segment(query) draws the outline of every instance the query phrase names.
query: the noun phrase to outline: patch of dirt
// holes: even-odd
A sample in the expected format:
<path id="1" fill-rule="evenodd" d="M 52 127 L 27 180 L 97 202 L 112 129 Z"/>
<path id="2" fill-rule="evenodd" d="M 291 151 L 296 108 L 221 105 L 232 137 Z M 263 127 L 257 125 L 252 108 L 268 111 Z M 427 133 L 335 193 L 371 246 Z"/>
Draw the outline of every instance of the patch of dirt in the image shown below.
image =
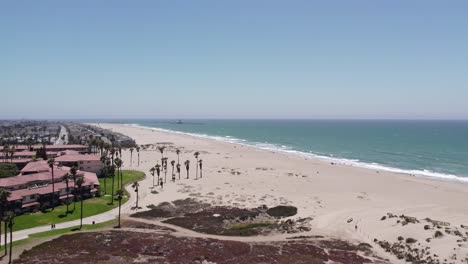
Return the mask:
<path id="1" fill-rule="evenodd" d="M 323 264 L 333 262 L 360 264 L 367 263 L 374 263 L 371 258 L 363 257 L 355 250 L 342 250 L 325 248 L 311 241 L 298 241 L 255 243 L 209 239 L 177 237 L 146 232 L 133 232 L 121 230 L 107 231 L 66 235 L 34 247 L 30 250 L 24 252 L 15 263 L 65 263 L 69 264 L 82 263 L 130 263 L 134 262 L 147 263 L 204 263 L 219 263 L 223 264 L 246 263 L 302 263 Z M 354 248 L 350 246 L 344 248 Z"/>

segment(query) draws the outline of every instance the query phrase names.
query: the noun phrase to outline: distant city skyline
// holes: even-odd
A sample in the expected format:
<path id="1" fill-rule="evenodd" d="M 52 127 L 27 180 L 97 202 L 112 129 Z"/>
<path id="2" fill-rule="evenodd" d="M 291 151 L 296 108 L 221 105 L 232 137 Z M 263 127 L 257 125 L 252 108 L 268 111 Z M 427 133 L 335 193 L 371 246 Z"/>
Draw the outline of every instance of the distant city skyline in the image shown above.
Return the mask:
<path id="1" fill-rule="evenodd" d="M 187 119 L 191 118 L 370 119 L 468 119 L 468 1 L 462 1 L 239 1 L 84 1 L 74 2 L 45 0 L 41 1 L 0 1 L 0 119 L 67 119 L 120 118 Z"/>

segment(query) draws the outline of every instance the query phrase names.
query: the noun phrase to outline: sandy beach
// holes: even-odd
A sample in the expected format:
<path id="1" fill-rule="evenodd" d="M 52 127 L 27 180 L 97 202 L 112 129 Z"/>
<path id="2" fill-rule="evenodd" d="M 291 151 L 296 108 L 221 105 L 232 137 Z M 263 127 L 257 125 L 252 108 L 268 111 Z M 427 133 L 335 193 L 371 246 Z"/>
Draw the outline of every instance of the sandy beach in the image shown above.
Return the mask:
<path id="1" fill-rule="evenodd" d="M 467 233 L 468 218 L 466 198 L 468 194 L 468 185 L 456 182 L 451 182 L 381 171 L 372 170 L 326 162 L 321 160 L 306 158 L 296 155 L 263 150 L 252 147 L 175 133 L 116 124 L 93 124 L 135 138 L 137 145 L 149 145 L 140 151 L 140 166 L 137 165 L 137 154 L 133 151 L 133 163 L 130 165 L 130 151 L 123 151 L 124 169 L 142 170 L 148 177 L 140 183 L 139 201 L 141 207 L 140 211 L 148 210 L 147 206 L 189 197 L 215 205 L 243 207 L 258 207 L 265 204 L 269 207 L 280 205 L 292 205 L 298 208 L 298 214 L 291 218 L 309 218 L 308 223 L 312 229 L 305 234 L 330 236 L 348 240 L 369 243 L 380 256 L 389 259 L 391 263 L 405 263 L 379 245 L 377 241 L 398 242 L 398 237 L 415 239 L 412 248 L 425 249 L 442 261 L 446 258 L 449 263 L 465 263 L 468 253 Z M 158 186 L 158 194 L 151 193 L 153 180 L 149 171 L 162 157 L 156 146 L 167 146 L 164 156 L 169 158 L 167 182 L 162 191 Z M 176 149 L 181 149 L 180 162 L 182 166 L 181 181 L 171 182 L 171 160 L 177 161 Z M 203 178 L 195 181 L 195 151 L 200 152 L 200 157 L 203 161 Z M 185 179 L 186 173 L 183 162 L 190 159 L 190 179 Z M 284 239 L 286 235 L 278 234 L 273 239 Z M 435 238 L 436 231 L 442 232 L 442 236 Z M 134 213 L 134 210 L 125 210 L 124 214 Z"/>

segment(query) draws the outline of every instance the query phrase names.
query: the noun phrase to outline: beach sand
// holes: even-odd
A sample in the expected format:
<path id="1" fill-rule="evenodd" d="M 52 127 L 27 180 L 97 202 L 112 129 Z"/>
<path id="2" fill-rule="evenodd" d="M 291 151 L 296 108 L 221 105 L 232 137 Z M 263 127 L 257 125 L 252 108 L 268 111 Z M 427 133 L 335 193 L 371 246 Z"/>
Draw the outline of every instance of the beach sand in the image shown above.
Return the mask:
<path id="1" fill-rule="evenodd" d="M 137 152 L 133 151 L 133 164 L 130 164 L 130 151 L 123 151 L 124 169 L 142 170 L 148 177 L 140 183 L 139 199 L 142 210 L 146 210 L 148 205 L 190 197 L 216 205 L 244 207 L 258 207 L 264 204 L 270 207 L 283 204 L 297 206 L 298 214 L 291 218 L 310 217 L 311 230 L 300 235 L 322 235 L 369 243 L 378 254 L 394 263 L 404 263 L 375 243 L 374 239 L 396 243 L 399 237 L 417 239 L 416 243 L 409 243 L 413 248 L 424 249 L 434 258 L 451 263 L 464 263 L 468 255 L 467 230 L 461 226 L 468 225 L 468 185 L 460 183 L 437 180 L 383 171 L 378 171 L 338 164 L 332 164 L 323 160 L 307 158 L 298 155 L 258 149 L 253 147 L 229 143 L 182 134 L 116 124 L 99 124 L 95 125 L 125 134 L 135 139 L 138 145 L 152 144 L 167 147 L 164 156 L 169 158 L 167 182 L 163 190 L 157 187 L 158 194 L 152 194 L 152 178 L 149 171 L 161 158 L 161 153 L 153 146 L 140 150 L 140 165 L 137 167 Z M 182 167 L 181 181 L 170 182 L 171 174 L 170 160 L 177 160 L 175 149 L 181 149 L 180 160 Z M 199 151 L 203 164 L 203 178 L 195 181 L 195 151 Z M 186 172 L 183 163 L 187 158 L 190 162 L 190 180 L 185 180 Z M 444 234 L 439 238 L 432 238 L 437 230 Z M 414 218 L 405 218 L 401 215 L 414 217 L 420 222 L 412 223 Z M 430 222 L 424 218 L 446 222 L 447 223 Z M 387 216 L 387 212 L 398 217 Z M 125 214 L 134 213 L 128 210 Z"/>

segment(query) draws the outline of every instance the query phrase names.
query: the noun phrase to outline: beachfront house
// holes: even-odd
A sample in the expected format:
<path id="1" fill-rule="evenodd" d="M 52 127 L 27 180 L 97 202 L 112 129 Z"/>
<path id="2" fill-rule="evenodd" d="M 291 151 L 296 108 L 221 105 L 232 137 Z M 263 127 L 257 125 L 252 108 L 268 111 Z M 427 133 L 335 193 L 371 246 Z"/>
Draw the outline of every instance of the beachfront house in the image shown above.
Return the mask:
<path id="1" fill-rule="evenodd" d="M 74 187 L 73 179 L 68 182 L 69 187 L 67 193 L 66 183 L 64 179 L 65 175 L 70 172 L 70 167 L 62 166 L 54 166 L 54 193 L 52 189 L 52 171 L 46 160 L 29 162 L 21 171 L 19 175 L 12 177 L 0 179 L 0 188 L 8 190 L 11 194 L 6 205 L 6 211 L 11 210 L 18 214 L 35 211 L 55 206 L 62 203 L 69 202 L 73 199 Z M 78 171 L 76 177 L 84 177 L 83 192 L 83 199 L 95 196 L 98 190 L 99 182 L 96 173 L 92 172 Z M 54 199 L 54 204 L 51 203 Z"/>

